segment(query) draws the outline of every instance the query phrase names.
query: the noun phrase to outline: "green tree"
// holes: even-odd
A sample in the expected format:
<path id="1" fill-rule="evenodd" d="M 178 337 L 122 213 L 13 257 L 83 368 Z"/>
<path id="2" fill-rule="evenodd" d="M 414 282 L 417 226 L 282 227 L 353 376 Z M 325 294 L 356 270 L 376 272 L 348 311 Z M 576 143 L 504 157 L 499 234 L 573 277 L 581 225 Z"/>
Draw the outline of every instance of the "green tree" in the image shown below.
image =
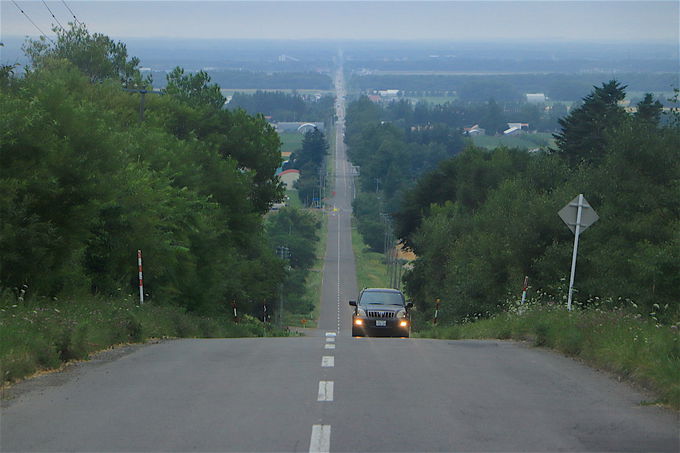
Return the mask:
<path id="1" fill-rule="evenodd" d="M 124 43 L 114 41 L 107 36 L 98 33 L 90 34 L 84 23 L 70 24 L 70 29 L 54 28 L 56 40 L 48 42 L 45 37 L 35 40 L 28 40 L 24 46 L 24 51 L 30 59 L 33 69 L 47 66 L 52 59 L 66 59 L 72 63 L 88 76 L 91 82 L 100 82 L 110 79 L 117 80 L 124 86 L 130 88 L 137 87 L 141 88 L 150 85 L 150 79 L 143 79 L 139 70 L 140 60 L 136 57 L 128 58 L 127 48 Z"/>
<path id="2" fill-rule="evenodd" d="M 184 69 L 180 67 L 176 67 L 167 76 L 167 84 L 165 90 L 166 93 L 196 108 L 211 108 L 217 110 L 222 108 L 227 100 L 221 93 L 219 85 L 215 84 L 210 84 L 211 78 L 206 72 L 201 70 L 194 74 L 190 73 L 185 74 Z"/>
<path id="3" fill-rule="evenodd" d="M 480 126 L 490 132 L 495 133 L 499 133 L 506 129 L 507 124 L 503 115 L 503 112 L 501 108 L 494 99 L 490 99 L 486 104 L 483 116 L 479 122 Z"/>
<path id="4" fill-rule="evenodd" d="M 659 124 L 664 105 L 658 100 L 654 100 L 653 94 L 646 93 L 644 99 L 637 104 L 637 111 L 634 116 L 637 120 L 642 121 L 655 126 Z"/>
<path id="5" fill-rule="evenodd" d="M 556 152 L 564 157 L 572 166 L 580 163 L 597 164 L 603 160 L 608 137 L 626 118 L 626 112 L 618 103 L 625 98 L 625 87 L 615 80 L 611 80 L 600 87 L 594 87 L 594 91 L 583 99 L 583 104 L 558 122 L 563 130 L 554 136 L 558 147 Z"/>

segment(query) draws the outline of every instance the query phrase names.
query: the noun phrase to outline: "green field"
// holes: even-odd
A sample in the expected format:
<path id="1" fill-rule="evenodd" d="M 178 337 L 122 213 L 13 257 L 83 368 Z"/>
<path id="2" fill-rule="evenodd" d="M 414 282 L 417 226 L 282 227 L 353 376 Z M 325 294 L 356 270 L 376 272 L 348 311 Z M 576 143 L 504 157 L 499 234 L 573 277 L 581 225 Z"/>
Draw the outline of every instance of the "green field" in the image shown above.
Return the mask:
<path id="1" fill-rule="evenodd" d="M 384 254 L 370 251 L 365 244 L 361 235 L 353 224 L 352 229 L 352 245 L 355 257 L 357 280 L 357 286 L 359 290 L 370 287 L 386 287 L 388 279 L 386 266 L 384 262 Z"/>
<path id="2" fill-rule="evenodd" d="M 482 148 L 493 149 L 503 146 L 510 148 L 530 149 L 551 147 L 555 146 L 554 140 L 551 133 L 536 133 L 534 134 L 529 134 L 510 136 L 476 136 L 471 138 L 474 145 Z"/>
<path id="3" fill-rule="evenodd" d="M 296 132 L 286 132 L 278 134 L 282 142 L 281 152 L 293 152 L 299 150 L 301 147 L 303 138 L 304 138 L 303 134 Z"/>

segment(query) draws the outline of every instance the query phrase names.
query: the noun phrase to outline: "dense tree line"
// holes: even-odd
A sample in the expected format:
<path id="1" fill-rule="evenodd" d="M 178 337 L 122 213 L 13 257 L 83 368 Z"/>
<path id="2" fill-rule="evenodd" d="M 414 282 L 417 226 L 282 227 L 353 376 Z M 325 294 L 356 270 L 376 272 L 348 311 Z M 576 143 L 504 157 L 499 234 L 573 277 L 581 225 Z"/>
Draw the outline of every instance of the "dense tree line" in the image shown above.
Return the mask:
<path id="1" fill-rule="evenodd" d="M 143 250 L 145 289 L 155 302 L 180 304 L 190 310 L 208 313 L 223 311 L 235 300 L 246 311 L 275 296 L 285 268 L 272 249 L 263 229 L 263 214 L 284 194 L 275 172 L 280 163 L 278 134 L 261 118 L 223 109 L 224 101 L 219 88 L 205 72 L 187 74 L 179 67 L 168 75 L 164 95 L 147 94 L 143 123 L 139 122 L 140 94 L 123 91 L 122 87 L 148 87 L 139 72 L 137 59 L 128 57 L 125 45 L 76 25 L 68 31 L 57 31 L 56 42 L 32 41 L 25 46 L 31 62 L 23 77 L 16 77 L 11 70 L 3 70 L 0 95 L 0 126 L 2 133 L 0 188 L 0 256 L 0 287 L 5 290 L 27 286 L 29 296 L 65 296 L 88 292 L 105 295 L 131 292 L 136 282 L 136 249 Z"/>
<path id="2" fill-rule="evenodd" d="M 332 81 L 329 75 L 316 72 L 258 72 L 246 70 L 230 69 L 222 70 L 209 70 L 208 72 L 213 82 L 224 88 L 235 89 L 284 90 L 295 89 L 332 90 Z M 150 75 L 154 77 L 155 86 L 165 87 L 161 77 L 165 74 L 159 71 L 153 71 Z"/>
<path id="3" fill-rule="evenodd" d="M 321 222 L 318 213 L 308 210 L 297 209 L 286 207 L 273 214 L 268 216 L 266 228 L 270 246 L 274 249 L 285 247 L 286 253 L 279 257 L 286 264 L 286 278 L 282 287 L 285 304 L 285 310 L 292 313 L 308 314 L 313 311 L 316 302 L 307 297 L 305 283 L 316 260 L 316 245 L 320 239 Z"/>
<path id="4" fill-rule="evenodd" d="M 345 140 L 348 145 L 349 154 L 353 164 L 360 167 L 359 194 L 354 202 L 355 214 L 358 220 L 358 227 L 368 245 L 374 250 L 382 251 L 384 247 L 384 214 L 396 211 L 402 193 L 422 174 L 434 169 L 439 162 L 456 154 L 463 149 L 464 143 L 459 127 L 448 122 L 440 121 L 428 105 L 413 106 L 404 101 L 381 106 L 373 103 L 365 96 L 347 106 L 347 124 Z"/>
<path id="5" fill-rule="evenodd" d="M 556 136 L 558 147 L 551 153 L 534 153 L 502 148 L 491 151 L 471 148 L 439 165 L 437 169 L 421 178 L 405 196 L 396 217 L 398 235 L 418 256 L 413 268 L 405 277 L 407 291 L 422 309 L 421 316 L 430 316 L 435 298 L 443 300 L 440 314 L 449 322 L 490 315 L 503 309 L 505 301 L 518 297 L 524 276 L 529 276 L 533 294 L 543 294 L 555 302 L 566 296 L 574 236 L 558 217 L 557 211 L 582 192 L 601 217 L 583 236 L 580 243 L 576 282 L 576 300 L 583 304 L 606 301 L 604 306 L 634 308 L 667 321 L 680 315 L 680 156 L 680 125 L 677 112 L 662 120 L 661 104 L 648 95 L 640 103 L 636 114 L 627 114 L 616 102 L 625 96 L 625 86 L 613 81 L 595 88 L 583 101 L 582 105 L 561 121 L 562 131 Z"/>
<path id="6" fill-rule="evenodd" d="M 556 132 L 559 128 L 559 119 L 567 114 L 566 104 L 555 103 L 548 108 L 542 104 L 532 104 L 524 102 L 498 102 L 492 98 L 479 102 L 448 101 L 440 104 L 434 104 L 426 102 L 419 102 L 414 105 L 407 100 L 403 99 L 386 103 L 380 118 L 384 121 L 394 122 L 400 126 L 410 125 L 416 128 L 429 125 L 440 124 L 459 129 L 462 134 L 463 128 L 472 126 L 476 124 L 485 129 L 487 135 L 499 134 L 506 130 L 509 122 L 517 122 L 528 123 L 531 130 L 546 132 Z"/>
<path id="7" fill-rule="evenodd" d="M 298 195 L 300 199 L 305 206 L 315 206 L 315 201 L 320 202 L 323 195 L 324 188 L 326 183 L 325 179 L 326 171 L 326 157 L 329 146 L 324 134 L 320 129 L 316 129 L 306 132 L 300 149 L 292 153 L 288 163 L 284 169 L 296 169 L 300 171 L 299 179 L 295 183 L 295 187 L 298 191 Z"/>
<path id="8" fill-rule="evenodd" d="M 602 75 L 599 71 L 581 74 L 573 73 L 481 75 L 352 75 L 349 84 L 353 89 L 361 91 L 383 89 L 397 89 L 420 94 L 427 92 L 447 92 L 455 91 L 461 100 L 481 102 L 493 98 L 498 102 L 512 102 L 522 98 L 525 93 L 544 93 L 553 101 L 576 101 L 587 95 L 593 85 L 598 84 L 602 79 Z M 637 91 L 667 92 L 678 86 L 678 74 L 671 72 L 628 72 L 624 73 L 618 72 L 617 79 L 627 84 L 630 90 Z"/>
<path id="9" fill-rule="evenodd" d="M 228 104 L 229 109 L 243 109 L 252 115 L 259 114 L 272 117 L 272 121 L 294 121 L 321 122 L 330 123 L 334 114 L 334 96 L 324 96 L 319 99 L 310 99 L 294 93 L 263 91 L 258 91 L 252 94 L 236 92 Z"/>

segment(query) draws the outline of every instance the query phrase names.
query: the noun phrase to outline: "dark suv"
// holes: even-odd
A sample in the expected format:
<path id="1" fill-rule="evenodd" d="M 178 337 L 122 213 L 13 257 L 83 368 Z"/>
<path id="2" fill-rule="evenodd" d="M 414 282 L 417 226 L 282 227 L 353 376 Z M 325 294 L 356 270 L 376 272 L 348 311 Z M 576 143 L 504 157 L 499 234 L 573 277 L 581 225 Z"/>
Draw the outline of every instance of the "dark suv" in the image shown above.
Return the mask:
<path id="1" fill-rule="evenodd" d="M 389 336 L 410 337 L 410 316 L 409 311 L 413 306 L 412 302 L 407 303 L 401 291 L 395 289 L 379 288 L 368 288 L 361 291 L 358 302 L 349 300 L 349 304 L 355 308 L 352 318 L 352 336 L 361 336 L 370 335 Z"/>

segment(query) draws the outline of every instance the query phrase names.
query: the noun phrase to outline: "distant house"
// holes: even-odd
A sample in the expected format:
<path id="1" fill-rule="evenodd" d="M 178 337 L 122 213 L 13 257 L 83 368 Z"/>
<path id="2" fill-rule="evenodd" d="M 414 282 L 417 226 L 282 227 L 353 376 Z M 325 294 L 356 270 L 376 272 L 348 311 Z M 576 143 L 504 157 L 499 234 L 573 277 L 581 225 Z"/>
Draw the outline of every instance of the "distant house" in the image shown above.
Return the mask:
<path id="1" fill-rule="evenodd" d="M 470 127 L 465 127 L 463 131 L 464 135 L 469 136 L 474 136 L 485 135 L 485 129 L 481 128 L 480 128 L 478 124 L 476 124 Z"/>
<path id="2" fill-rule="evenodd" d="M 399 96 L 400 90 L 396 89 L 389 89 L 387 90 L 380 90 L 378 91 L 378 95 L 383 99 L 393 99 Z"/>
<path id="3" fill-rule="evenodd" d="M 526 95 L 526 99 L 528 103 L 535 104 L 543 104 L 546 102 L 547 98 L 544 93 L 527 93 Z"/>
<path id="4" fill-rule="evenodd" d="M 375 103 L 377 103 L 381 102 L 381 99 L 379 95 L 368 95 L 369 100 Z"/>
<path id="5" fill-rule="evenodd" d="M 503 133 L 505 135 L 515 135 L 520 134 L 526 132 L 529 128 L 529 124 L 527 123 L 507 123 L 508 125 L 508 129 L 504 130 Z"/>

